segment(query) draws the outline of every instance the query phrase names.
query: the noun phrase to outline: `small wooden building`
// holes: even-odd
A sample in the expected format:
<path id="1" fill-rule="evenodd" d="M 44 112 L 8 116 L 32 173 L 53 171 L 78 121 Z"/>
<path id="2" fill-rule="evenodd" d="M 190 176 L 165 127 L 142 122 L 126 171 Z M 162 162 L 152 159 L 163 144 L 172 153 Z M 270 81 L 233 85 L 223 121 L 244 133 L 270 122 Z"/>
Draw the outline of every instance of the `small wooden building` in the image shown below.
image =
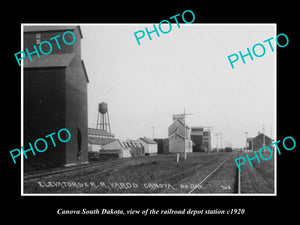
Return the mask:
<path id="1" fill-rule="evenodd" d="M 145 155 L 157 155 L 158 153 L 158 146 L 157 142 L 156 142 L 153 140 L 149 138 L 145 137 L 137 139 L 141 142 L 140 143 L 144 146 L 145 151 Z"/>
<path id="2" fill-rule="evenodd" d="M 114 140 L 114 141 L 107 144 L 103 146 L 99 153 L 101 154 L 99 155 L 106 154 L 117 154 L 118 158 L 127 158 L 131 157 L 130 148 L 125 147 L 124 143 L 118 139 Z"/>
<path id="3" fill-rule="evenodd" d="M 110 132 L 98 129 L 92 128 L 88 128 L 88 151 L 91 152 L 99 152 L 102 148 L 103 146 L 116 140 L 114 137 L 114 134 L 111 134 Z"/>
<path id="4" fill-rule="evenodd" d="M 134 157 L 139 156 L 143 156 L 145 155 L 145 151 L 144 146 L 139 142 L 141 141 L 135 140 L 125 140 L 127 141 L 123 141 L 124 146 L 129 149 L 130 153 L 131 156 Z"/>

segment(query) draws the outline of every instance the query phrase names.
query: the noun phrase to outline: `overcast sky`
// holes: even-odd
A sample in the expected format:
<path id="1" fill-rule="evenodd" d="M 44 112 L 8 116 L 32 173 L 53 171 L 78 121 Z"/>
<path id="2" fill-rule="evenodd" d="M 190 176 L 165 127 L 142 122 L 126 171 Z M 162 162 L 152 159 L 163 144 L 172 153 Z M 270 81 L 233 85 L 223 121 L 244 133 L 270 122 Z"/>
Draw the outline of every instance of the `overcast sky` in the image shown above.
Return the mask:
<path id="1" fill-rule="evenodd" d="M 107 24 L 103 25 L 81 25 L 83 35 L 82 44 L 82 55 L 90 81 L 88 85 L 88 127 L 96 127 L 98 104 L 104 101 L 108 104 L 112 133 L 122 140 L 129 138 L 134 139 L 145 136 L 152 137 L 152 126 L 155 126 L 155 138 L 166 138 L 168 134 L 168 128 L 172 122 L 172 115 L 182 113 L 184 109 L 189 113 L 194 114 L 187 117 L 187 126 L 213 126 L 212 147 L 216 146 L 215 132 L 222 132 L 225 141 L 231 143 L 233 147 L 245 147 L 245 131 L 249 132 L 247 137 L 256 136 L 265 124 L 266 134 L 270 136 L 270 126 L 275 135 L 275 101 L 276 49 L 273 39 L 274 53 L 265 42 L 266 54 L 260 58 L 256 57 L 251 61 L 249 56 L 245 58 L 247 64 L 243 64 L 241 60 L 234 64 L 236 68 L 232 69 L 227 57 L 240 51 L 246 54 L 246 48 L 250 48 L 254 45 L 275 36 L 276 24 L 229 24 L 225 25 L 201 24 L 181 24 L 180 29 L 173 23 L 171 32 L 167 34 L 160 33 L 160 38 L 154 32 L 150 41 L 147 36 L 140 40 L 141 45 L 137 44 L 133 33 L 139 30 L 153 29 L 153 24 L 138 24 L 116 25 Z M 257 54 L 261 53 L 257 47 Z"/>

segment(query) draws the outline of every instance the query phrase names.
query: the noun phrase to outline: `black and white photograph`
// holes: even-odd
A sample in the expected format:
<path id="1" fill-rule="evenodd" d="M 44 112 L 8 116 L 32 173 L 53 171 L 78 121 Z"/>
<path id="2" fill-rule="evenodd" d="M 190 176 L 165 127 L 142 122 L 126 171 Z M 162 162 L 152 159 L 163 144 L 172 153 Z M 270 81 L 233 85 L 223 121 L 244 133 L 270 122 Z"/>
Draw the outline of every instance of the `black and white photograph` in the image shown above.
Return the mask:
<path id="1" fill-rule="evenodd" d="M 150 2 L 113 2 L 113 7 L 109 6 L 109 2 L 31 2 L 9 4 L 3 8 L 2 18 L 3 24 L 2 47 L 2 107 L 4 130 L 2 164 L 4 177 L 1 181 L 4 195 L 2 215 L 4 220 L 11 222 L 19 217 L 32 224 L 49 223 L 100 224 L 104 222 L 115 223 L 132 223 L 139 220 L 153 224 L 175 221 L 179 223 L 242 223 L 271 223 L 287 218 L 292 221 L 298 216 L 297 197 L 298 152 L 297 147 L 297 101 L 298 91 L 297 72 L 299 45 L 296 5 L 288 1 L 280 3 L 258 2 L 198 2 L 194 5 L 174 2 L 166 4 Z"/>
<path id="2" fill-rule="evenodd" d="M 25 57 L 22 61 L 24 91 L 23 100 L 24 118 L 24 135 L 23 144 L 26 156 L 22 160 L 23 195 L 45 194 L 56 195 L 70 194 L 79 195 L 269 195 L 276 195 L 276 164 L 274 160 L 277 154 L 276 146 L 271 145 L 276 139 L 276 56 L 277 42 L 283 45 L 289 40 L 276 38 L 276 24 L 188 24 L 180 20 L 179 24 L 167 22 L 158 25 L 148 24 L 23 24 L 23 50 Z"/>

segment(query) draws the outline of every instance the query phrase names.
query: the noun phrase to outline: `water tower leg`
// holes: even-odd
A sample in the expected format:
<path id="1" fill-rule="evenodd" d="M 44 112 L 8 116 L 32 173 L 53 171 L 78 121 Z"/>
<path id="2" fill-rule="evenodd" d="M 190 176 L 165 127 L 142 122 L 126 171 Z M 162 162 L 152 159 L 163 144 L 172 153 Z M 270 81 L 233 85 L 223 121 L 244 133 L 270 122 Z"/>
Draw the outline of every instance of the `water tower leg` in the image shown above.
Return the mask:
<path id="1" fill-rule="evenodd" d="M 96 130 L 97 128 L 98 130 L 98 125 L 100 129 L 99 118 L 100 113 L 98 113 L 97 120 Z"/>
<path id="2" fill-rule="evenodd" d="M 110 123 L 109 116 L 108 112 L 107 114 L 108 124 L 109 132 L 111 132 Z"/>

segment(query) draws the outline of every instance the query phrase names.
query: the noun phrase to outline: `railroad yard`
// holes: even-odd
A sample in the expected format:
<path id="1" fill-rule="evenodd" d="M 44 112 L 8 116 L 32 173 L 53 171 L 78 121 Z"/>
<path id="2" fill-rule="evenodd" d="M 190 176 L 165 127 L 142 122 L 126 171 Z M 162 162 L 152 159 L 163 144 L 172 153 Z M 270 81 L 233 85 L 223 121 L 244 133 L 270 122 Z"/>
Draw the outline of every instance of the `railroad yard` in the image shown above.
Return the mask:
<path id="1" fill-rule="evenodd" d="M 185 161 L 182 154 L 177 164 L 175 154 L 165 154 L 146 157 L 137 157 L 125 159 L 116 159 L 90 163 L 90 164 L 72 168 L 57 169 L 51 171 L 35 172 L 24 174 L 24 194 L 31 193 L 53 193 L 58 194 L 62 193 L 79 194 L 91 193 L 94 194 L 120 194 L 124 193 L 137 194 L 230 194 L 249 193 L 274 194 L 274 160 L 265 161 L 260 163 L 254 163 L 253 168 L 245 164 L 239 175 L 234 159 L 238 157 L 238 153 L 214 153 L 210 154 L 204 153 L 189 153 Z"/>

